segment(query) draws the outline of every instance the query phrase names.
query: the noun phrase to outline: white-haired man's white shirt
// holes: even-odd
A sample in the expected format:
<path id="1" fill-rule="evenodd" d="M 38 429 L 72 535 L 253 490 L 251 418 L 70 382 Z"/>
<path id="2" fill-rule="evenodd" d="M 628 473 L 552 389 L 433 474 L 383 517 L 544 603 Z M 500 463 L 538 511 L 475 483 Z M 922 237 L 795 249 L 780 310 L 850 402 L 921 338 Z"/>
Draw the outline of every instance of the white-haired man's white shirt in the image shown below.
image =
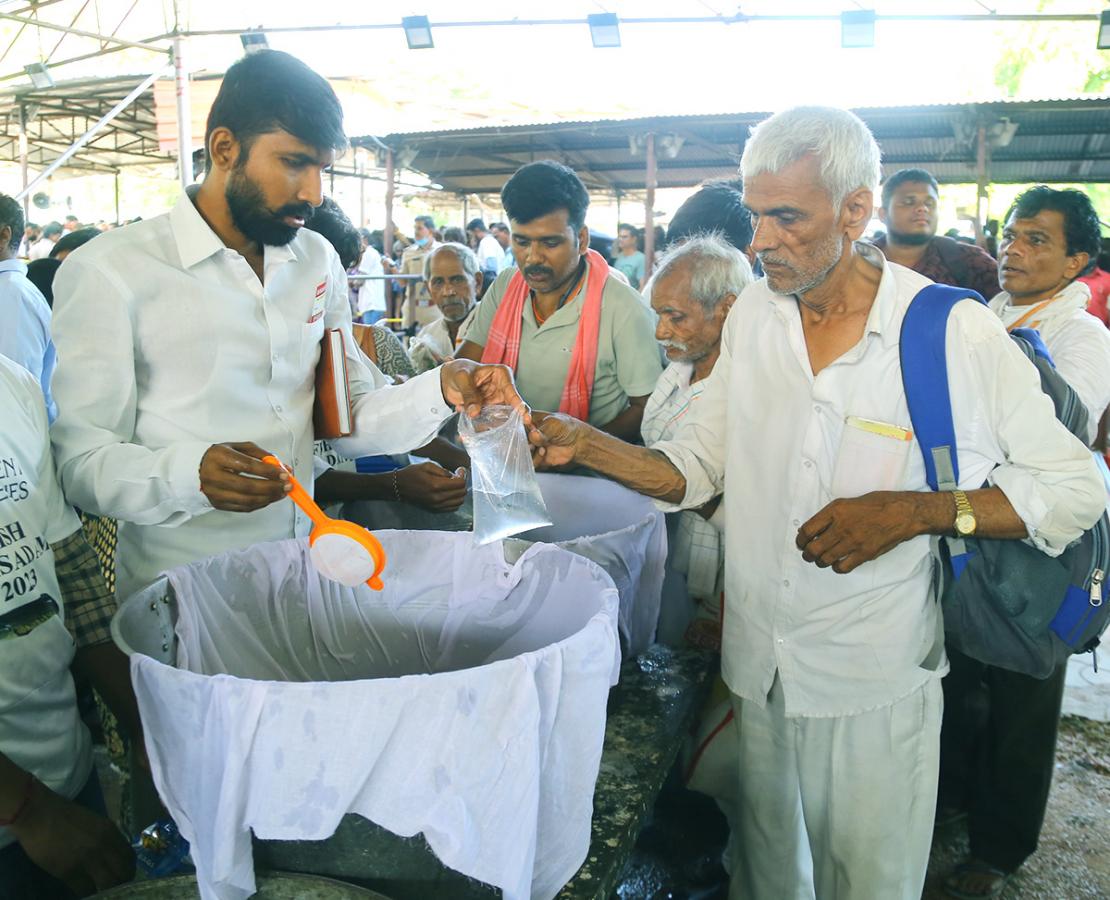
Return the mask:
<path id="1" fill-rule="evenodd" d="M 714 520 L 723 527 L 723 503 L 709 521 L 696 512 L 688 510 L 681 512 L 675 538 L 669 547 L 668 564 L 685 576 L 688 593 L 694 598 L 715 600 L 721 589 L 720 580 L 723 576 L 724 540 L 722 532 Z M 705 380 L 691 383 L 694 365 L 687 362 L 671 362 L 664 371 L 646 404 L 640 431 L 646 446 L 674 437 L 682 423 L 694 407 L 704 388 Z"/>
<path id="2" fill-rule="evenodd" d="M 859 243 L 855 251 L 883 272 L 860 343 L 814 375 L 795 298 L 773 294 L 764 279 L 745 289 L 725 324 L 721 355 L 696 405 L 674 439 L 656 444 L 686 477 L 686 497 L 674 509 L 700 506 L 724 490 L 726 548 L 722 675 L 733 693 L 738 717 L 741 812 L 733 877 L 735 896 L 919 897 L 928 860 L 939 756 L 940 680 L 946 669 L 938 604 L 930 592 L 934 563 L 929 536 L 915 537 L 845 575 L 807 563 L 794 542 L 799 527 L 834 499 L 883 490 L 928 491 L 917 441 L 897 441 L 845 427 L 849 415 L 910 427 L 900 370 L 899 333 L 906 308 L 928 280 Z M 1055 556 L 1096 521 L 1105 505 L 1104 490 L 1090 452 L 1059 423 L 1034 369 L 988 308 L 971 300 L 953 309 L 947 332 L 948 371 L 963 489 L 972 490 L 987 481 L 1003 490 L 1038 549 Z M 842 891 L 845 872 L 853 887 Z"/>

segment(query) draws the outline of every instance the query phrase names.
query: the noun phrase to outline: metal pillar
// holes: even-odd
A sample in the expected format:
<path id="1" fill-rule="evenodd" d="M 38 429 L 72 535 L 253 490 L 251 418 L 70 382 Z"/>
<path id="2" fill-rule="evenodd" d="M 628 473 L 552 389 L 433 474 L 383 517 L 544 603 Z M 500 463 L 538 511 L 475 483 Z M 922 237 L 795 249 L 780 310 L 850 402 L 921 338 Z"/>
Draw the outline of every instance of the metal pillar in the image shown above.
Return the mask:
<path id="1" fill-rule="evenodd" d="M 976 173 L 977 188 L 974 227 L 976 243 L 983 247 L 984 239 L 983 227 L 985 203 L 987 191 L 987 159 L 988 149 L 985 123 L 980 122 L 977 133 L 977 150 Z"/>
<path id="2" fill-rule="evenodd" d="M 173 50 L 176 102 L 179 180 L 183 189 L 193 183 L 191 119 L 191 110 L 189 82 L 184 60 L 184 40 L 180 33 L 175 33 L 173 41 Z"/>
<path id="3" fill-rule="evenodd" d="M 645 259 L 644 272 L 645 285 L 652 272 L 654 252 L 654 211 L 655 191 L 657 183 L 657 168 L 655 148 L 655 133 L 648 133 L 645 141 L 646 175 L 644 250 Z"/>
<path id="4" fill-rule="evenodd" d="M 619 226 L 622 221 L 621 208 L 622 193 L 618 188 L 615 192 L 616 200 L 616 213 L 617 225 L 614 231 L 614 235 L 619 234 Z"/>
<path id="5" fill-rule="evenodd" d="M 117 226 L 121 224 L 120 219 L 120 172 L 117 170 L 114 175 L 114 191 L 115 213 L 115 222 Z"/>
<path id="6" fill-rule="evenodd" d="M 28 139 L 26 127 L 26 105 L 21 102 L 19 106 L 18 143 L 22 178 L 21 182 L 24 217 L 26 222 L 29 217 L 29 199 L 27 190 L 29 181 L 28 144 Z"/>
<path id="7" fill-rule="evenodd" d="M 36 186 L 49 177 L 92 139 L 94 135 L 145 92 L 153 83 L 165 73 L 165 69 L 160 69 L 150 75 L 94 124 L 64 152 L 39 174 L 17 195 L 16 199 L 21 200 L 30 194 Z"/>
<path id="8" fill-rule="evenodd" d="M 464 227 L 470 221 L 469 206 L 469 199 L 468 195 L 464 194 L 462 196 L 462 215 Z"/>
<path id="9" fill-rule="evenodd" d="M 358 228 L 366 227 L 366 219 L 365 196 L 366 174 L 365 175 L 366 163 L 365 152 L 358 154 L 356 158 L 356 165 L 359 176 L 359 219 Z"/>
<path id="10" fill-rule="evenodd" d="M 391 258 L 394 236 L 393 205 L 395 194 L 395 167 L 394 154 L 392 148 L 386 148 L 386 185 L 385 208 L 385 224 L 383 238 L 383 249 L 386 256 Z"/>

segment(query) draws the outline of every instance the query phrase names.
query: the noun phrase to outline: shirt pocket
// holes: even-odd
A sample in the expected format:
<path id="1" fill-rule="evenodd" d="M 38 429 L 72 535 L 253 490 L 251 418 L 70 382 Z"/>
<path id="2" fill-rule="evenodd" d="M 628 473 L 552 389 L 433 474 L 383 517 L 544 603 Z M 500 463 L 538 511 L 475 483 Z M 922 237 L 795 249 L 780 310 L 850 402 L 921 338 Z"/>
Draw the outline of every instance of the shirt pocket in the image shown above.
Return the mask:
<path id="1" fill-rule="evenodd" d="M 73 639 L 59 615 L 55 614 L 25 635 L 6 637 L 0 644 L 0 715 L 12 714 L 37 692 L 46 690 L 36 698 L 40 703 L 45 696 L 52 696 L 68 685 L 69 669 L 75 650 Z"/>
<path id="2" fill-rule="evenodd" d="M 832 479 L 831 494 L 833 498 L 852 498 L 876 491 L 894 491 L 901 487 L 910 449 L 913 445 L 912 432 L 896 425 L 848 416 L 843 428 Z"/>
<path id="3" fill-rule="evenodd" d="M 315 322 L 301 325 L 300 348 L 300 357 L 301 367 L 307 372 L 313 375 L 320 356 L 321 344 L 325 329 L 324 321 L 322 317 Z"/>

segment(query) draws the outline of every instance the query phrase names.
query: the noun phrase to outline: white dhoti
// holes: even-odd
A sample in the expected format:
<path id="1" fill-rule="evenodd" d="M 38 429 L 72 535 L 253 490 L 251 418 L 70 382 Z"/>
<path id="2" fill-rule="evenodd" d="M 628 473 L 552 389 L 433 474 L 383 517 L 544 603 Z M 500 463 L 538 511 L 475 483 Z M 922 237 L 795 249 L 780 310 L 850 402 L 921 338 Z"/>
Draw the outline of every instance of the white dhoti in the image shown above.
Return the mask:
<path id="1" fill-rule="evenodd" d="M 733 695 L 739 742 L 739 807 L 733 840 L 730 899 L 813 900 L 920 900 L 931 845 L 938 774 L 942 696 L 940 679 L 933 679 L 894 704 L 851 716 L 822 718 L 785 716 L 781 681 L 776 677 L 764 709 Z"/>

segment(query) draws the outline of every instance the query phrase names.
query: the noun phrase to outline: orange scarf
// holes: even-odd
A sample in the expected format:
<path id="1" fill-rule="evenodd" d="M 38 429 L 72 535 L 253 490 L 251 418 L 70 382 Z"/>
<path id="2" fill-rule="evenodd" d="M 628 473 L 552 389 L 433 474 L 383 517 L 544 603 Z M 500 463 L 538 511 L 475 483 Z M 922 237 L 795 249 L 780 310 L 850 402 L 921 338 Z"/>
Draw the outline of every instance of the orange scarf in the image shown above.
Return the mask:
<path id="1" fill-rule="evenodd" d="M 588 269 L 584 300 L 576 339 L 560 404 L 558 411 L 587 422 L 598 355 L 602 294 L 609 272 L 609 265 L 599 253 L 589 248 L 586 254 Z M 524 304 L 531 294 L 522 275 L 518 269 L 512 277 L 492 322 L 481 360 L 482 364 L 505 364 L 516 372 L 519 359 Z"/>

